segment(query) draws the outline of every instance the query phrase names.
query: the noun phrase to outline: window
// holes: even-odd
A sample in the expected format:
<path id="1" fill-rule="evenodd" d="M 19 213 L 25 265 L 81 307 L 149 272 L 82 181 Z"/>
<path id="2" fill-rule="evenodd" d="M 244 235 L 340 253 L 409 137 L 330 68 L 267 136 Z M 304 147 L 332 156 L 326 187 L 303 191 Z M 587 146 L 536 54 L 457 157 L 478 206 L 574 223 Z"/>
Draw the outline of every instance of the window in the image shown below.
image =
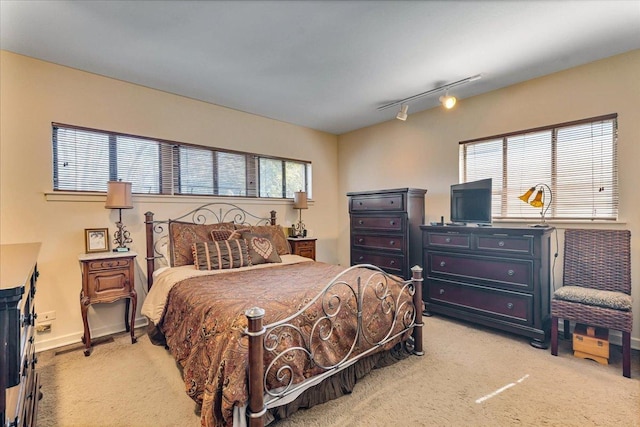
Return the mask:
<path id="1" fill-rule="evenodd" d="M 311 162 L 262 156 L 254 154 L 154 139 L 53 123 L 53 189 L 60 191 L 106 192 L 108 180 L 119 180 L 132 182 L 132 192 L 142 194 L 198 195 L 250 197 L 293 198 L 293 192 L 301 190 L 311 192 Z"/>
<path id="2" fill-rule="evenodd" d="M 546 184 L 551 188 L 553 200 L 546 214 L 546 219 L 585 219 L 616 220 L 618 215 L 617 146 L 617 114 L 604 116 L 470 141 L 462 141 L 459 146 L 460 172 L 460 182 L 467 182 L 487 178 L 493 178 L 493 190 L 492 209 L 494 219 L 527 219 L 540 217 L 540 210 L 523 203 L 518 197 L 537 184 Z"/>

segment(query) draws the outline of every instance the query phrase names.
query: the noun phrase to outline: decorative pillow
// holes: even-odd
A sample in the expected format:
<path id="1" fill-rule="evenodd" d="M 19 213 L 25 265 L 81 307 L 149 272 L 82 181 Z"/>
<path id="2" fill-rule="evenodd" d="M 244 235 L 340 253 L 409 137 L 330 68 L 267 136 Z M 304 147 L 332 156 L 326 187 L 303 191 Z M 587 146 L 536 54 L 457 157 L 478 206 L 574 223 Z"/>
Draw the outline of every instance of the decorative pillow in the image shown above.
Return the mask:
<path id="1" fill-rule="evenodd" d="M 632 303 L 632 299 L 630 295 L 620 292 L 600 290 L 576 286 L 563 286 L 553 294 L 554 299 L 580 303 L 612 309 L 624 311 L 631 311 Z"/>
<path id="2" fill-rule="evenodd" d="M 274 244 L 267 235 L 261 235 L 245 231 L 242 233 L 242 237 L 246 242 L 250 259 L 252 265 L 267 263 L 278 263 L 282 262 Z"/>
<path id="3" fill-rule="evenodd" d="M 291 254 L 290 246 L 283 228 L 279 225 L 265 225 L 257 226 L 254 225 L 250 226 L 237 226 L 236 229 L 243 231 L 249 230 L 252 233 L 262 235 L 267 237 L 271 240 L 275 247 L 278 254 L 279 255 Z"/>
<path id="4" fill-rule="evenodd" d="M 235 239 L 241 239 L 241 232 L 238 230 L 211 230 L 211 236 L 212 240 L 217 241 L 221 241 Z"/>
<path id="5" fill-rule="evenodd" d="M 206 224 L 197 224 L 174 221 L 169 222 L 169 233 L 171 253 L 170 254 L 171 266 L 176 267 L 184 265 L 192 265 L 194 262 L 192 251 L 192 245 L 198 242 L 209 241 L 211 238 L 211 231 L 216 230 L 234 230 L 234 226 L 233 222 Z"/>
<path id="6" fill-rule="evenodd" d="M 230 239 L 232 240 L 218 241 L 198 242 L 192 245 L 192 249 L 195 266 L 199 270 L 230 269 L 250 265 L 250 261 L 245 240 L 241 239 Z"/>

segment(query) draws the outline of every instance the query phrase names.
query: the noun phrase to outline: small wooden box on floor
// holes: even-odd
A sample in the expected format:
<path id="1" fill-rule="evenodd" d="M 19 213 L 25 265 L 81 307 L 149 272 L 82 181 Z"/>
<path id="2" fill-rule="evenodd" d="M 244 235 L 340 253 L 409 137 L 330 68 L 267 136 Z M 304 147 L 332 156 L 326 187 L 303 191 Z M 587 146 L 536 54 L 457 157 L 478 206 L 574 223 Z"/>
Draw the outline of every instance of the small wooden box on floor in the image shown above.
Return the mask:
<path id="1" fill-rule="evenodd" d="M 574 356 L 585 359 L 590 359 L 607 366 L 609 357 L 609 352 L 608 329 L 602 328 L 589 327 L 583 324 L 577 324 L 574 330 L 573 337 L 573 344 Z"/>

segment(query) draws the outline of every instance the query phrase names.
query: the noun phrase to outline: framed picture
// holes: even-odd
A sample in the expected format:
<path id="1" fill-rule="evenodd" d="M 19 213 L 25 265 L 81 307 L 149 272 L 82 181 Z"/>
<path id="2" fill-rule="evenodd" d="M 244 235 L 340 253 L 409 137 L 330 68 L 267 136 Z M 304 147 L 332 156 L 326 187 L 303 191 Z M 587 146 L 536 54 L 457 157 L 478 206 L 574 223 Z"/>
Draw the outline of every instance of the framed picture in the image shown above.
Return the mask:
<path id="1" fill-rule="evenodd" d="M 92 228 L 88 229 L 85 229 L 85 243 L 86 253 L 105 252 L 109 251 L 109 235 L 108 228 Z"/>

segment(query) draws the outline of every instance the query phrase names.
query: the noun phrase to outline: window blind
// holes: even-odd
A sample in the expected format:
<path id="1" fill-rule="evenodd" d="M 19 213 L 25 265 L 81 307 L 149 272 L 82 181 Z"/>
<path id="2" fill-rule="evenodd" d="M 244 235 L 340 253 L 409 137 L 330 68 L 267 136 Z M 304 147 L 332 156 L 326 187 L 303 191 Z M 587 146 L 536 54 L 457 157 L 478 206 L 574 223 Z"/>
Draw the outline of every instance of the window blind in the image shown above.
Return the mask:
<path id="1" fill-rule="evenodd" d="M 553 199 L 546 214 L 546 219 L 587 219 L 616 220 L 618 215 L 617 146 L 617 113 L 603 116 L 469 141 L 460 142 L 460 182 L 467 182 L 485 178 L 493 178 L 492 211 L 496 219 L 506 218 L 517 219 L 539 218 L 540 211 L 517 198 L 530 188 L 539 184 L 546 184 L 551 188 Z"/>
<path id="2" fill-rule="evenodd" d="M 53 163 L 53 189 L 60 191 L 106 192 L 108 180 L 119 180 L 132 182 L 132 193 L 144 194 L 193 195 L 251 197 L 292 198 L 294 191 L 305 190 L 311 198 L 310 180 L 311 174 L 311 162 L 263 156 L 256 154 L 195 145 L 53 123 L 52 128 Z"/>

